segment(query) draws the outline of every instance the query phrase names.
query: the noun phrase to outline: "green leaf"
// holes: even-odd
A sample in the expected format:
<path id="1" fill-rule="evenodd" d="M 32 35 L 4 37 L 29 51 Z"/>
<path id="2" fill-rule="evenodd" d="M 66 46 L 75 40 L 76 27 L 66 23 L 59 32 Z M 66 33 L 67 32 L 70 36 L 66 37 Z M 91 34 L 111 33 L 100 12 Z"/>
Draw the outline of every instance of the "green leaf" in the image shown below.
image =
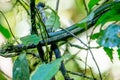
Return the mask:
<path id="1" fill-rule="evenodd" d="M 57 30 L 60 26 L 60 24 L 59 17 L 55 11 L 53 11 L 48 19 L 45 24 L 48 29 L 52 29 L 52 31 L 53 31 Z"/>
<path id="2" fill-rule="evenodd" d="M 14 63 L 13 70 L 13 80 L 29 80 L 30 73 L 29 72 L 29 67 L 28 62 L 26 58 L 26 54 L 22 54 L 22 52 L 15 61 Z"/>
<path id="3" fill-rule="evenodd" d="M 113 49 L 108 48 L 104 47 L 105 52 L 106 52 L 112 62 L 113 59 Z"/>
<path id="4" fill-rule="evenodd" d="M 111 9 L 107 12 L 102 15 L 98 20 L 96 24 L 97 25 L 102 24 L 103 26 L 106 22 L 113 21 L 120 21 L 120 17 L 119 19 L 120 15 L 120 6 L 119 8 L 120 4 L 120 3 L 115 3 L 117 4 L 113 4 L 113 8 L 112 6 Z"/>
<path id="5" fill-rule="evenodd" d="M 0 24 L 0 31 L 3 35 L 5 38 L 9 39 L 11 36 L 11 34 L 8 29 L 7 29 L 3 26 Z"/>
<path id="6" fill-rule="evenodd" d="M 56 60 L 50 63 L 46 64 L 39 65 L 36 69 L 32 74 L 30 80 L 50 80 L 59 70 L 61 63 L 62 59 L 60 58 L 61 59 L 56 59 Z"/>
<path id="7" fill-rule="evenodd" d="M 90 0 L 88 4 L 88 5 L 90 12 L 93 7 L 94 6 L 101 0 Z"/>
<path id="8" fill-rule="evenodd" d="M 94 40 L 99 38 L 99 37 L 101 33 L 101 32 L 97 33 L 96 33 L 90 36 L 90 38 Z"/>
<path id="9" fill-rule="evenodd" d="M 20 38 L 20 39 L 25 46 L 32 45 L 32 44 L 37 45 L 39 43 L 40 39 L 40 37 L 38 37 L 38 36 L 34 34 L 35 35 L 30 35 Z"/>
<path id="10" fill-rule="evenodd" d="M 120 59 L 120 48 L 118 48 L 117 53 L 118 51 L 119 61 Z"/>
<path id="11" fill-rule="evenodd" d="M 112 24 L 110 25 L 104 30 L 103 34 L 99 37 L 97 41 L 99 45 L 106 47 L 114 47 L 119 46 L 120 42 L 120 25 Z"/>

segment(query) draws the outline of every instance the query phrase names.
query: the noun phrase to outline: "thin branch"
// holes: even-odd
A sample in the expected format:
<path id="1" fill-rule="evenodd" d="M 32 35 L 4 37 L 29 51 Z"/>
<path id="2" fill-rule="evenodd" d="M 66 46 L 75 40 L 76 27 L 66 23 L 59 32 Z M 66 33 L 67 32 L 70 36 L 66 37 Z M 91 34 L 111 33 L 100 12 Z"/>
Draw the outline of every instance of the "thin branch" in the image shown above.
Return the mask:
<path id="1" fill-rule="evenodd" d="M 0 56 L 8 58 L 9 57 L 13 57 L 18 56 L 18 53 L 9 53 L 1 54 L 0 52 Z"/>
<path id="2" fill-rule="evenodd" d="M 92 58 L 94 61 L 98 70 L 100 78 L 102 80 L 102 77 L 100 69 L 96 60 L 94 57 L 94 56 L 89 46 L 88 46 L 80 39 L 74 34 L 65 29 L 62 30 L 64 30 L 68 33 L 72 35 L 72 36 L 78 40 L 86 47 L 87 47 L 91 54 Z"/>
<path id="3" fill-rule="evenodd" d="M 88 16 L 89 11 L 87 7 L 86 0 L 83 0 L 83 2 L 87 16 Z M 87 67 L 88 55 L 88 51 L 87 49 L 87 54 L 85 60 L 85 74 L 86 72 Z M 88 45 L 90 45 L 88 42 L 89 42 L 88 39 L 88 35 L 87 30 L 88 30 L 86 26 L 85 25 L 86 29 L 86 37 L 87 41 Z M 86 24 L 87 26 L 87 21 Z"/>
<path id="4" fill-rule="evenodd" d="M 87 7 L 86 2 L 87 1 L 83 0 L 83 3 L 87 14 L 87 16 L 89 12 Z"/>
<path id="5" fill-rule="evenodd" d="M 93 72 L 92 73 L 92 69 L 87 63 L 86 65 L 90 70 L 92 77 L 95 78 Z M 83 63 L 85 64 L 86 62 L 85 63 L 82 59 L 78 58 L 76 59 L 79 60 Z"/>
<path id="6" fill-rule="evenodd" d="M 9 23 L 6 17 L 2 11 L 0 11 L 0 12 L 3 16 L 7 24 L 11 34 L 16 42 L 17 42 L 18 45 L 19 43 L 16 38 L 15 35 L 14 35 Z"/>
<path id="7" fill-rule="evenodd" d="M 74 34 L 70 32 L 66 29 L 60 28 L 66 31 L 67 33 L 71 35 L 78 40 L 86 47 L 88 47 L 85 43 Z"/>
<path id="8" fill-rule="evenodd" d="M 57 0 L 56 5 L 56 10 L 55 8 L 56 12 L 58 12 L 59 6 L 59 4 L 60 0 Z"/>
<path id="9" fill-rule="evenodd" d="M 74 47 L 80 49 L 88 50 L 88 49 L 75 44 L 69 43 L 71 47 Z"/>
<path id="10" fill-rule="evenodd" d="M 69 71 L 67 71 L 68 73 L 79 76 L 86 78 L 90 80 L 96 80 L 93 78 L 89 77 L 82 73 L 75 72 Z"/>
<path id="11" fill-rule="evenodd" d="M 29 16 L 30 14 L 27 8 L 26 9 L 26 5 L 28 8 L 29 6 L 24 0 L 20 1 L 22 0 L 18 0 L 18 1 L 23 7 Z"/>

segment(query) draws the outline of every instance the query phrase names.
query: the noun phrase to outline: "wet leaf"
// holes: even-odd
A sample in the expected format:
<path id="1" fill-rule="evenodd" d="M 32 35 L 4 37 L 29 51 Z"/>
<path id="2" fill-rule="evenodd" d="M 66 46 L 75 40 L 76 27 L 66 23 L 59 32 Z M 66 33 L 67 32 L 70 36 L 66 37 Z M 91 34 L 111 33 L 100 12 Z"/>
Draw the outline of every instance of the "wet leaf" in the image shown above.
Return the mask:
<path id="1" fill-rule="evenodd" d="M 97 41 L 99 45 L 103 46 L 104 47 L 114 47 L 119 46 L 120 42 L 120 25 L 113 24 L 109 25 L 104 31 L 103 34 L 99 37 Z"/>
<path id="2" fill-rule="evenodd" d="M 50 63 L 46 64 L 39 65 L 36 70 L 32 73 L 30 80 L 50 80 L 59 70 L 61 63 L 62 59 L 60 58 L 61 59 L 56 59 L 56 60 Z"/>
<path id="3" fill-rule="evenodd" d="M 60 25 L 59 17 L 55 11 L 54 12 L 53 11 L 48 19 L 45 24 L 48 29 L 52 29 L 52 31 L 54 31 L 58 29 L 59 29 Z"/>
<path id="4" fill-rule="evenodd" d="M 20 38 L 20 39 L 25 46 L 32 45 L 32 44 L 37 45 L 39 43 L 40 39 L 40 37 L 38 37 L 38 36 L 34 34 L 35 35 L 31 35 Z"/>
<path id="5" fill-rule="evenodd" d="M 14 63 L 13 70 L 13 80 L 29 80 L 30 72 L 29 74 L 29 69 L 28 62 L 26 58 L 26 54 L 21 53 L 15 61 Z"/>

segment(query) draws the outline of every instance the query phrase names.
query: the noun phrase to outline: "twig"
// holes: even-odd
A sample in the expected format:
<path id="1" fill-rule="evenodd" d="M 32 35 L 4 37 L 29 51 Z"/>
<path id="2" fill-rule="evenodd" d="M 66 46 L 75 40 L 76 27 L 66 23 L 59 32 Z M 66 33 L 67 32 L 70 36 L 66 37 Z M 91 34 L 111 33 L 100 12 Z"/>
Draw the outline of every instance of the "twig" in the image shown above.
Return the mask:
<path id="1" fill-rule="evenodd" d="M 29 11 L 28 11 L 28 9 L 26 8 L 27 5 L 27 7 L 30 6 L 24 0 L 22 0 L 22 2 L 21 2 L 21 0 L 18 0 L 18 1 L 23 7 L 25 9 L 28 15 L 30 15 Z M 22 2 L 24 2 L 22 3 Z M 23 3 L 25 3 L 23 4 Z M 25 5 L 24 5 L 25 4 Z"/>
<path id="2" fill-rule="evenodd" d="M 87 7 L 86 2 L 87 1 L 83 0 L 83 3 L 87 14 L 88 16 L 88 12 L 89 12 Z"/>
<path id="3" fill-rule="evenodd" d="M 8 58 L 6 57 L 13 57 L 18 56 L 19 53 L 9 53 L 1 54 L 0 52 L 0 56 Z"/>
<path id="4" fill-rule="evenodd" d="M 70 71 L 66 71 L 71 74 L 80 76 L 91 80 L 96 80 L 93 78 L 89 77 L 82 73 L 74 72 Z"/>
<path id="5" fill-rule="evenodd" d="M 92 68 L 87 64 L 85 65 L 88 67 L 89 67 L 92 77 L 95 78 L 93 72 L 92 73 Z M 82 59 L 78 58 L 76 58 L 85 64 L 86 62 L 85 63 Z"/>
<path id="6" fill-rule="evenodd" d="M 87 1 L 83 0 L 83 2 L 87 16 L 88 16 L 89 11 L 88 10 L 86 3 L 86 2 Z M 87 49 L 87 54 L 85 60 L 85 72 L 86 74 L 87 65 L 88 55 L 88 51 Z M 87 26 L 87 21 L 86 23 L 86 27 L 85 25 L 86 29 L 86 37 L 87 41 L 88 45 L 90 45 L 88 42 L 89 42 L 88 39 Z"/>
<path id="7" fill-rule="evenodd" d="M 19 43 L 16 38 L 15 35 L 14 35 L 9 23 L 6 17 L 2 11 L 0 11 L 0 12 L 3 16 L 7 24 L 11 34 L 16 42 L 17 42 L 18 45 Z"/>
<path id="8" fill-rule="evenodd" d="M 56 10 L 55 8 L 56 12 L 58 12 L 59 6 L 59 4 L 60 0 L 57 0 L 56 5 Z"/>
<path id="9" fill-rule="evenodd" d="M 80 49 L 88 50 L 88 49 L 75 44 L 73 44 L 69 42 L 70 46 L 73 47 Z"/>
<path id="10" fill-rule="evenodd" d="M 94 57 L 94 56 L 89 46 L 88 46 L 80 39 L 75 35 L 67 30 L 62 28 L 64 30 L 68 33 L 72 35 L 72 36 L 78 40 L 86 47 L 87 47 L 91 54 L 92 58 L 94 61 L 98 70 L 100 78 L 102 80 L 102 77 L 100 69 L 96 60 Z"/>

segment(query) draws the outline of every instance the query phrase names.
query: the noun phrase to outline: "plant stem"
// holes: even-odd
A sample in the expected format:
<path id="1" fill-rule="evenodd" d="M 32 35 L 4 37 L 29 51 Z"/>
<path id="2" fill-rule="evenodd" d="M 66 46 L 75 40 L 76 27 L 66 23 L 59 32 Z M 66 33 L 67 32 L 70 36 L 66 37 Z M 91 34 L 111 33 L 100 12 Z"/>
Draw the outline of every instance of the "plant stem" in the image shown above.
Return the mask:
<path id="1" fill-rule="evenodd" d="M 30 6 L 31 18 L 31 22 L 32 30 L 32 34 L 38 34 L 36 27 L 36 21 L 35 14 L 36 16 L 35 5 L 35 0 L 30 0 Z"/>

